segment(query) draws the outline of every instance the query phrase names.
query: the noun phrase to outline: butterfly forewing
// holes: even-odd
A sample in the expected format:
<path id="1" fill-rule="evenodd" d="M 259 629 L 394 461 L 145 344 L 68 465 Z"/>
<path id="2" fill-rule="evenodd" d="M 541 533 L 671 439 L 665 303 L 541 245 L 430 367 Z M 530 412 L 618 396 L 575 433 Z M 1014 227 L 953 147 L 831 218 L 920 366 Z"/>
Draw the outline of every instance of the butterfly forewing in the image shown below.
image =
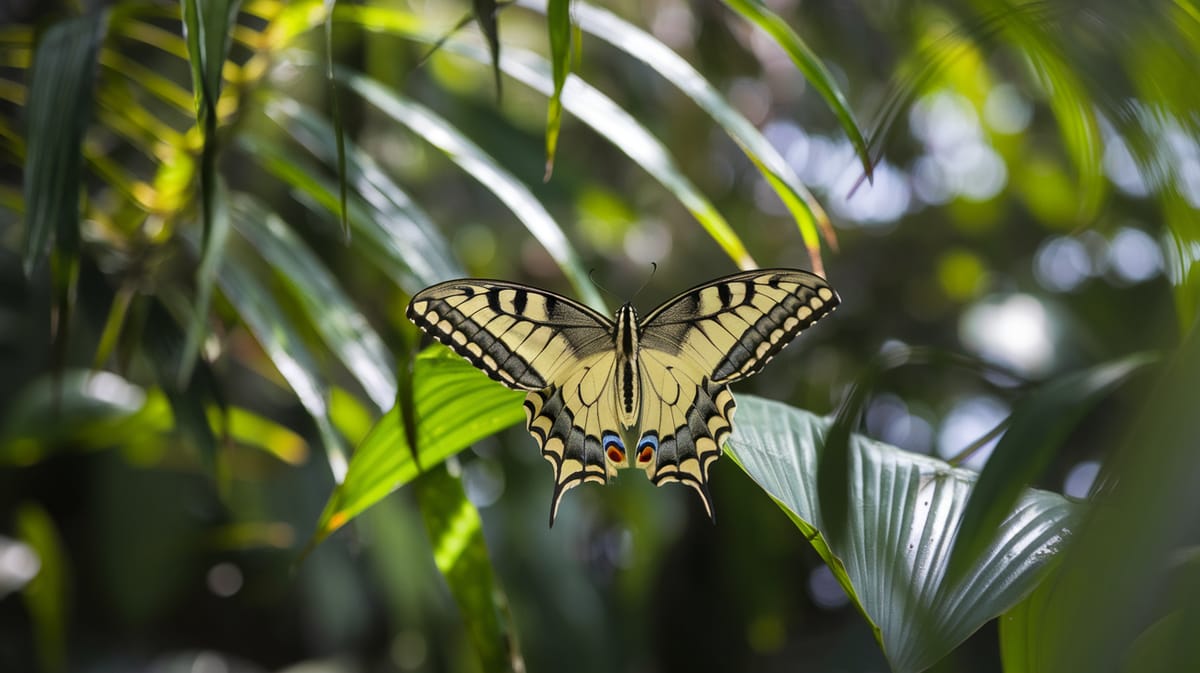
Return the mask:
<path id="1" fill-rule="evenodd" d="M 566 297 L 516 284 L 484 280 L 456 280 L 435 285 L 420 292 L 411 299 L 407 313 L 410 320 L 493 378 L 512 388 L 529 391 L 546 389 L 558 377 L 560 371 L 574 365 L 579 358 L 610 350 L 612 323 L 606 317 Z"/>
<path id="2" fill-rule="evenodd" d="M 784 269 L 772 269 L 736 274 L 689 290 L 668 301 L 642 320 L 642 346 L 686 357 L 705 369 L 709 381 L 727 383 L 755 374 L 800 332 L 833 310 L 839 302 L 837 295 L 822 278 L 804 271 Z"/>

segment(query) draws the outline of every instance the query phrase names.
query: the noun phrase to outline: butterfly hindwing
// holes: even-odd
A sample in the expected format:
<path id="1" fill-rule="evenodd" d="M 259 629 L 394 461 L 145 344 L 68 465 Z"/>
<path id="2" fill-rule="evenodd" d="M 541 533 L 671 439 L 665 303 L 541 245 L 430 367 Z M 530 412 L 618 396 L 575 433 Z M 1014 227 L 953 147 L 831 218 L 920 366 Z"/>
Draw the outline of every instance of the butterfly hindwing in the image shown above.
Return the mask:
<path id="1" fill-rule="evenodd" d="M 689 360 L 668 353 L 642 350 L 642 379 L 645 392 L 641 418 L 639 424 L 641 433 L 633 454 L 635 464 L 646 471 L 648 478 L 657 485 L 672 482 L 681 482 L 695 489 L 700 496 L 710 517 L 714 515 L 708 484 L 709 470 L 712 464 L 722 453 L 722 448 L 731 431 L 732 418 L 736 405 L 726 385 L 711 383 Z"/>
<path id="2" fill-rule="evenodd" d="M 613 392 L 613 372 L 616 360 L 612 353 L 604 353 L 581 360 L 563 381 L 544 390 L 529 392 L 524 403 L 527 421 L 527 429 L 537 442 L 543 455 L 552 465 L 554 472 L 554 486 L 550 516 L 552 526 L 562 497 L 568 489 L 586 482 L 604 483 L 620 469 L 627 466 L 625 447 L 616 423 L 616 398 Z"/>
<path id="3" fill-rule="evenodd" d="M 545 389 L 579 358 L 610 349 L 612 324 L 606 317 L 566 297 L 519 284 L 485 280 L 455 280 L 432 286 L 414 295 L 406 312 L 410 320 L 493 378 L 511 388 L 529 391 Z"/>
<path id="4" fill-rule="evenodd" d="M 710 381 L 720 383 L 732 382 L 756 373 L 800 332 L 833 310 L 839 302 L 837 295 L 822 278 L 807 272 L 788 269 L 770 269 L 736 274 L 685 291 L 646 316 L 640 323 L 642 346 L 678 355 L 701 366 Z"/>

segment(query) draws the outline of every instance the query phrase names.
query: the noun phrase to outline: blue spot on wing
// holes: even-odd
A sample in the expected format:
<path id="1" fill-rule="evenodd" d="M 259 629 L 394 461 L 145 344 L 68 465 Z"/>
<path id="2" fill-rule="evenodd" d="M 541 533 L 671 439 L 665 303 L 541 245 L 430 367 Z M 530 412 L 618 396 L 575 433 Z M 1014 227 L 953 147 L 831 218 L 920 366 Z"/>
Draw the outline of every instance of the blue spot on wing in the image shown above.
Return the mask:
<path id="1" fill-rule="evenodd" d="M 602 435 L 601 439 L 602 445 L 605 451 L 614 446 L 623 451 L 624 449 L 624 444 L 619 435 L 611 431 L 605 431 Z"/>

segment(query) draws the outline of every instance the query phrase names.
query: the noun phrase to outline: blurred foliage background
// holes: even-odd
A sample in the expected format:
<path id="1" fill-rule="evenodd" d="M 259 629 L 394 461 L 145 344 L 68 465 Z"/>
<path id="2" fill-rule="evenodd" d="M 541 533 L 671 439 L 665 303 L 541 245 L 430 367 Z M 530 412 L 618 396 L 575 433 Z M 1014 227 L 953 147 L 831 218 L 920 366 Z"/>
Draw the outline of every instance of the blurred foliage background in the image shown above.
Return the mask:
<path id="1" fill-rule="evenodd" d="M 1200 659 L 1186 635 L 1199 628 L 1197 338 L 1200 238 L 1200 7 L 1188 0 L 1142 2 L 679 2 L 537 3 L 216 1 L 0 4 L 0 595 L 0 671 L 480 671 L 504 665 L 534 671 L 884 671 L 890 666 L 867 621 L 790 517 L 728 458 L 714 469 L 715 527 L 685 488 L 656 489 L 636 475 L 571 492 L 549 531 L 550 473 L 522 428 L 519 399 L 487 388 L 487 407 L 462 408 L 413 376 L 420 339 L 403 315 L 411 292 L 458 274 L 524 281 L 612 308 L 633 295 L 644 310 L 688 286 L 753 265 L 823 269 L 844 304 L 736 393 L 753 393 L 822 415 L 835 412 L 874 358 L 916 346 L 967 356 L 971 366 L 910 365 L 872 377 L 854 429 L 899 448 L 981 470 L 1006 426 L 1021 432 L 996 479 L 1102 503 L 1087 510 L 1049 581 L 933 665 L 940 671 L 1172 670 Z M 416 470 L 403 412 L 423 404 L 447 408 L 445 441 Z M 1070 375 L 1147 352 L 1160 364 L 1087 389 L 1117 392 L 1092 400 Z M 336 488 L 366 446 L 391 448 L 382 461 Z"/>

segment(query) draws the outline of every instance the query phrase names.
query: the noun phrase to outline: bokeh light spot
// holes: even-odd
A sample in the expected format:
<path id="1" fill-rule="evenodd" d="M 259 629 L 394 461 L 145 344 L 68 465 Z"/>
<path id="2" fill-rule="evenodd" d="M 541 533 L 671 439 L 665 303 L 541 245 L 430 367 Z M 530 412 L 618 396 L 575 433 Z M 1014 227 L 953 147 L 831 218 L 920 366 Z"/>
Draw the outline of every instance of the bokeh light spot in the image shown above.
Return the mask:
<path id="1" fill-rule="evenodd" d="M 1048 290 L 1055 292 L 1070 292 L 1079 287 L 1093 272 L 1088 252 L 1083 244 L 1073 237 L 1053 237 L 1044 241 L 1036 253 L 1034 259 L 1034 275 L 1040 285 Z"/>
<path id="2" fill-rule="evenodd" d="M 817 606 L 827 610 L 837 610 L 849 604 L 850 600 L 842 587 L 828 566 L 822 564 L 810 572 L 807 582 L 810 596 Z"/>
<path id="3" fill-rule="evenodd" d="M 228 562 L 222 562 L 210 567 L 206 577 L 208 588 L 213 594 L 225 598 L 235 595 L 243 587 L 244 580 L 242 572 L 235 564 Z"/>
<path id="4" fill-rule="evenodd" d="M 938 262 L 937 274 L 940 283 L 947 296 L 958 301 L 964 301 L 974 297 L 982 290 L 986 281 L 987 273 L 982 261 L 976 254 L 964 249 L 954 249 L 943 254 Z"/>
<path id="5" fill-rule="evenodd" d="M 1155 240 L 1142 230 L 1128 227 L 1119 230 L 1113 238 L 1109 247 L 1109 261 L 1111 269 L 1120 280 L 1129 283 L 1138 283 L 1146 281 L 1162 272 L 1163 266 L 1162 252 Z"/>
<path id="6" fill-rule="evenodd" d="M 1000 298 L 995 298 L 975 304 L 964 313 L 960 321 L 959 331 L 961 340 L 971 351 L 992 362 L 1011 367 L 1021 374 L 1038 375 L 1045 373 L 1055 361 L 1052 318 L 1044 305 L 1034 296 L 1023 294 L 1013 294 Z"/>
<path id="7" fill-rule="evenodd" d="M 1005 83 L 994 87 L 989 93 L 985 101 L 983 111 L 984 120 L 990 128 L 998 133 L 1007 134 L 1016 134 L 1022 132 L 1028 127 L 1033 115 L 1033 109 L 1031 103 L 1021 95 L 1014 85 Z"/>
<path id="8" fill-rule="evenodd" d="M 1077 498 L 1086 498 L 1099 474 L 1100 468 L 1100 462 L 1089 460 L 1080 462 L 1072 467 L 1065 477 L 1063 489 L 1065 495 Z"/>
<path id="9" fill-rule="evenodd" d="M 427 646 L 425 638 L 420 632 L 405 630 L 397 633 L 392 641 L 390 649 L 391 659 L 399 669 L 406 671 L 417 670 L 423 666 L 427 657 Z"/>
<path id="10" fill-rule="evenodd" d="M 1008 416 L 1009 409 L 1002 401 L 989 396 L 974 396 L 965 399 L 955 405 L 945 417 L 941 426 L 938 439 L 938 454 L 945 458 L 953 457 L 958 454 L 992 430 Z M 966 467 L 976 470 L 982 469 L 999 439 L 999 435 L 972 453 L 962 464 Z"/>

